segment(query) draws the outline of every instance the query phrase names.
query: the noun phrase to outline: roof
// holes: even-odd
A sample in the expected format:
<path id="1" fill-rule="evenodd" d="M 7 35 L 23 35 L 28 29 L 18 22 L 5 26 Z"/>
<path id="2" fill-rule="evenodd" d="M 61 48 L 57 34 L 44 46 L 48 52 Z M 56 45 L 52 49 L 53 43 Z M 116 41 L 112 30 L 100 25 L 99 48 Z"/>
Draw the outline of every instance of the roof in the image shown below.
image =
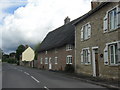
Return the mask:
<path id="1" fill-rule="evenodd" d="M 110 2 L 104 2 L 102 3 L 97 7 L 95 9 L 91 10 L 80 18 L 74 23 L 72 24 L 76 26 L 77 24 L 85 19 L 97 11 L 103 7 Z"/>
<path id="2" fill-rule="evenodd" d="M 69 23 L 62 26 L 48 33 L 47 35 L 38 48 L 38 52 L 49 50 L 54 48 L 58 48 L 63 46 L 67 44 L 73 44 L 74 46 L 75 34 L 75 30 L 74 25 L 71 25 L 77 20 L 74 20 L 70 22 Z"/>

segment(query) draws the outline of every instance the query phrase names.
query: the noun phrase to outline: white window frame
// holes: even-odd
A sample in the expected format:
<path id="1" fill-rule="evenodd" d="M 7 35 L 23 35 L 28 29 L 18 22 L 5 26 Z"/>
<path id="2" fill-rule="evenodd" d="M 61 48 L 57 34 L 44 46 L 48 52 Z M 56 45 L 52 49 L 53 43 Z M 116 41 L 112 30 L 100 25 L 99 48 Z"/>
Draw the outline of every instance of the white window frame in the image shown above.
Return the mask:
<path id="1" fill-rule="evenodd" d="M 46 56 L 45 60 L 45 64 L 48 64 L 48 58 Z"/>
<path id="2" fill-rule="evenodd" d="M 40 64 L 43 64 L 43 58 L 40 59 Z"/>
<path id="3" fill-rule="evenodd" d="M 118 55 L 118 64 L 111 64 L 110 55 L 110 51 L 109 49 L 108 52 L 109 56 L 108 54 L 109 58 L 109 63 L 110 61 L 109 66 L 116 66 L 120 65 L 120 59 L 119 61 L 120 57 L 119 58 L 120 54 L 119 56 L 120 50 L 120 41 L 114 41 L 116 42 L 106 43 L 106 46 L 108 46 L 108 50 L 109 48 L 109 46 L 112 45 L 117 44 L 117 49 L 118 53 L 117 51 Z"/>
<path id="4" fill-rule="evenodd" d="M 120 18 L 118 14 L 120 9 L 118 5 L 114 7 L 107 11 L 105 17 L 103 17 L 107 19 L 108 20 L 104 20 L 104 27 L 103 25 L 104 28 L 103 29 L 104 33 L 113 31 L 120 27 L 119 25 L 118 27 L 119 21 L 118 19 Z M 116 24 L 115 28 L 111 29 L 110 28 L 110 20 L 109 13 L 114 10 L 115 8 L 116 10 Z M 115 23 L 114 22 L 114 24 L 115 24 Z M 107 29 L 107 30 L 106 31 L 106 29 Z"/>
<path id="5" fill-rule="evenodd" d="M 55 57 L 55 64 L 58 64 L 58 57 Z"/>
<path id="6" fill-rule="evenodd" d="M 81 54 L 81 60 L 82 58 L 81 64 L 83 64 L 87 65 L 91 64 L 91 54 L 89 46 L 88 48 L 83 48 Z M 84 50 L 87 50 L 87 57 L 86 56 L 85 58 L 87 58 L 87 61 L 86 63 L 84 57 Z"/>
<path id="7" fill-rule="evenodd" d="M 81 42 L 82 41 L 89 39 L 91 36 L 91 26 L 90 22 L 87 23 L 82 26 L 81 35 L 82 33 L 81 37 L 82 35 L 81 40 L 82 38 Z M 85 30 L 87 33 L 86 35 Z M 89 28 L 89 26 L 90 26 L 90 27 Z M 87 28 L 88 29 L 86 29 L 86 28 Z M 85 39 L 85 37 L 86 37 L 86 38 Z"/>
<path id="8" fill-rule="evenodd" d="M 89 48 L 84 48 L 82 49 L 83 53 L 83 63 L 86 65 L 88 65 L 88 58 L 89 60 L 88 54 L 87 55 L 87 62 L 85 62 L 84 58 L 85 60 L 84 55 L 84 51 L 87 50 L 87 53 L 88 53 Z"/>
<path id="9" fill-rule="evenodd" d="M 67 44 L 66 47 L 66 51 L 69 51 L 73 49 L 73 45 L 71 44 Z"/>
<path id="10" fill-rule="evenodd" d="M 47 52 L 49 51 L 45 51 L 45 54 L 49 53 Z"/>
<path id="11" fill-rule="evenodd" d="M 118 49 L 118 43 L 117 43 L 112 44 L 108 45 L 109 49 L 109 52 L 110 64 L 111 65 L 118 65 L 118 63 L 116 64 L 116 59 L 115 48 L 115 44 L 117 45 L 117 51 Z M 113 47 L 113 52 L 114 62 L 112 64 L 111 61 L 112 63 L 111 58 L 111 47 Z M 117 52 L 117 58 L 118 56 L 118 50 Z"/>
<path id="12" fill-rule="evenodd" d="M 67 55 L 66 60 L 66 64 L 72 64 L 73 63 L 73 59 L 72 55 Z M 72 58 L 71 60 L 69 59 Z M 70 63 L 70 61 L 71 61 L 71 62 Z"/>
<path id="13" fill-rule="evenodd" d="M 108 11 L 108 18 L 109 20 L 108 20 L 108 23 L 109 23 L 109 31 L 112 31 L 114 30 L 117 29 L 117 7 L 112 8 L 111 10 Z M 116 25 L 115 25 L 115 22 L 113 23 L 113 21 L 111 21 L 111 19 L 110 19 L 110 13 L 113 12 L 114 9 L 116 9 L 116 18 L 115 18 L 114 14 L 112 13 L 113 14 L 112 20 L 116 21 Z M 114 28 L 110 28 L 111 27 L 111 22 L 112 22 L 112 24 L 114 24 L 115 26 L 114 26 Z M 116 20 L 115 20 L 116 19 Z M 113 26 L 112 26 L 113 27 Z"/>

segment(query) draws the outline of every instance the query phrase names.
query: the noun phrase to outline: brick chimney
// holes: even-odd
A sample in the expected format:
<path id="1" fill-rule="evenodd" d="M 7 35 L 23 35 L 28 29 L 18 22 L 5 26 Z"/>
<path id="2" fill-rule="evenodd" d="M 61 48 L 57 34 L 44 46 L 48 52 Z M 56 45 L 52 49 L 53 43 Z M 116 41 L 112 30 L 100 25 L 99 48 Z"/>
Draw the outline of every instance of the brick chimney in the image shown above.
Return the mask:
<path id="1" fill-rule="evenodd" d="M 67 16 L 64 21 L 64 24 L 68 24 L 70 22 L 70 18 Z"/>
<path id="2" fill-rule="evenodd" d="M 96 2 L 92 1 L 91 4 L 91 9 L 94 9 L 99 6 L 102 2 Z"/>

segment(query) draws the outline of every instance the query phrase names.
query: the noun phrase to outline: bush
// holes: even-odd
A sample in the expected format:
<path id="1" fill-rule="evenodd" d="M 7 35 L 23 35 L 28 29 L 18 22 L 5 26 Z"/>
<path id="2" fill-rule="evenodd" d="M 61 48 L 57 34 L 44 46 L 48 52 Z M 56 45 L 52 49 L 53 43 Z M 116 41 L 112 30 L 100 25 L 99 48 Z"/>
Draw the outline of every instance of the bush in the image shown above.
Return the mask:
<path id="1" fill-rule="evenodd" d="M 65 72 L 74 73 L 75 70 L 73 65 L 69 64 L 66 64 L 65 68 Z"/>
<path id="2" fill-rule="evenodd" d="M 7 62 L 11 64 L 16 64 L 17 62 L 17 60 L 9 58 L 8 60 L 7 58 Z"/>

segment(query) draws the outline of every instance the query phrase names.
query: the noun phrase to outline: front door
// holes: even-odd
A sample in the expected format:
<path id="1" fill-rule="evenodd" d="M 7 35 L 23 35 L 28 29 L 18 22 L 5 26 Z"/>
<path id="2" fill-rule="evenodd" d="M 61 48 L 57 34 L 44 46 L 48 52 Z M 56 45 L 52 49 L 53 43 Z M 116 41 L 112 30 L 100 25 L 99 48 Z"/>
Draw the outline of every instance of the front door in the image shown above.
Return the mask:
<path id="1" fill-rule="evenodd" d="M 92 53 L 93 51 L 93 76 L 99 76 L 99 69 L 98 56 L 98 48 L 94 48 L 96 49 L 93 49 Z"/>
<path id="2" fill-rule="evenodd" d="M 51 60 L 53 59 L 49 58 L 49 69 L 52 69 L 52 61 Z"/>

